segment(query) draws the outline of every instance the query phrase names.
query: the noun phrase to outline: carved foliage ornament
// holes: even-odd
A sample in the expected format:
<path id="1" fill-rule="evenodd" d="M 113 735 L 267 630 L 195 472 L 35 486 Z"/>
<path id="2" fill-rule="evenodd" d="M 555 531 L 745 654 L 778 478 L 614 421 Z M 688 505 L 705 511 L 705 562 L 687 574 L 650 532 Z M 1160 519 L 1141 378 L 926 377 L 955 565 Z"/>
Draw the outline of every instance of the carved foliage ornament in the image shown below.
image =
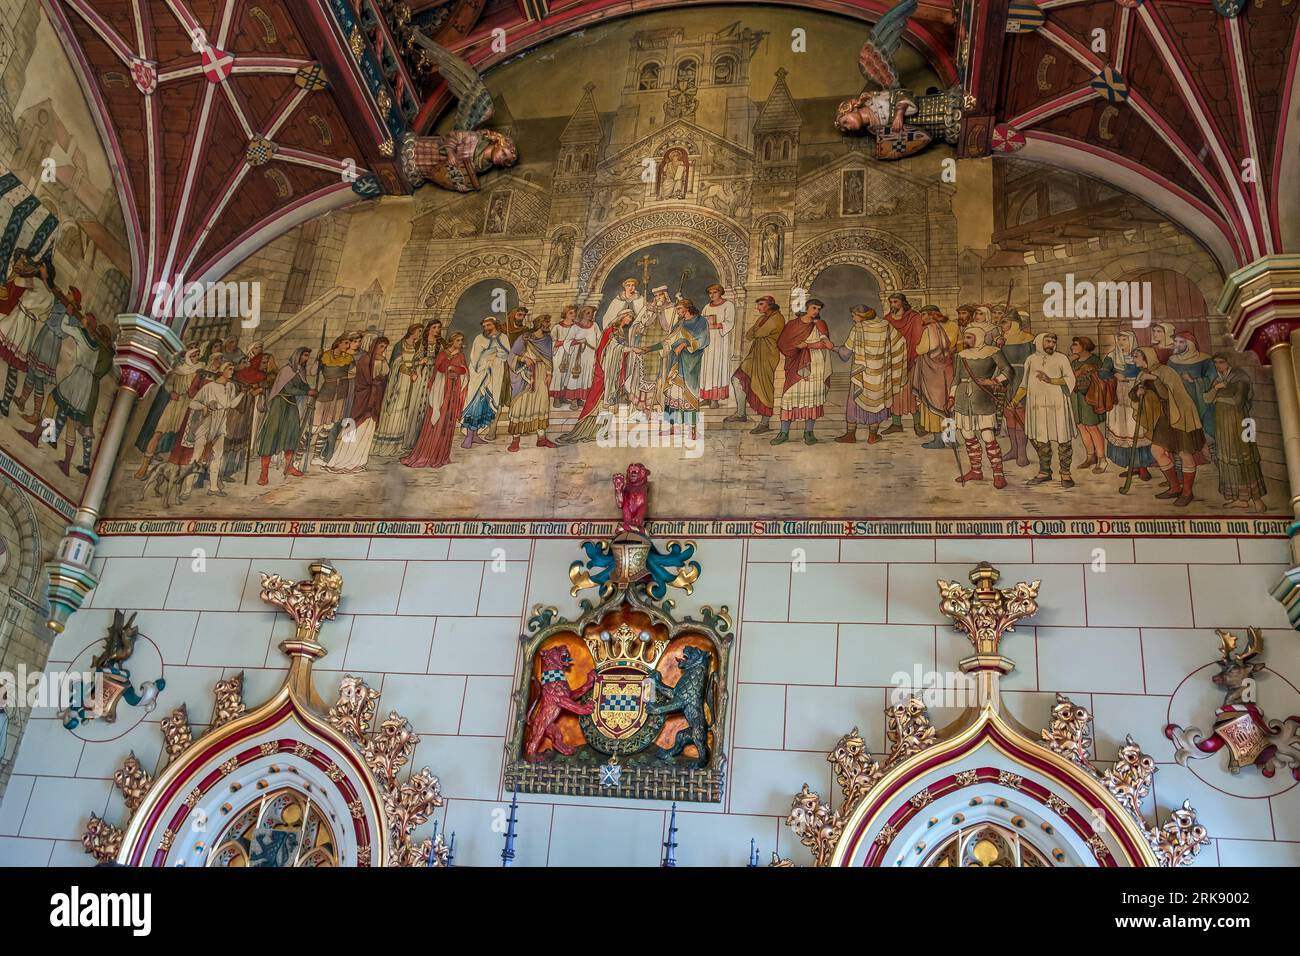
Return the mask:
<path id="1" fill-rule="evenodd" d="M 889 753 L 883 764 L 871 757 L 858 728 L 843 736 L 828 756 L 843 796 L 838 808 L 833 810 L 805 783 L 795 798 L 786 821 L 802 844 L 812 851 L 815 866 L 829 865 L 845 823 L 865 796 L 893 766 L 934 745 L 938 739 L 923 702 L 918 697 L 884 709 Z M 774 860 L 773 865 L 793 865 L 787 860 Z M 928 791 L 923 802 L 929 803 Z"/>
<path id="2" fill-rule="evenodd" d="M 999 655 L 999 646 L 1002 635 L 1013 630 L 1017 622 L 1036 613 L 1038 608 L 1037 599 L 1040 582 L 1020 583 L 1006 589 L 995 588 L 1001 573 L 985 562 L 977 566 L 969 575 L 973 587 L 966 587 L 954 582 L 938 582 L 942 613 L 953 620 L 957 628 L 971 640 L 977 655 L 994 656 Z"/>
<path id="3" fill-rule="evenodd" d="M 324 718 L 357 750 L 378 787 L 387 824 L 388 860 L 392 866 L 446 866 L 451 852 L 440 836 L 413 844 L 412 831 L 428 821 L 433 810 L 443 805 L 439 781 L 426 766 L 402 781 L 401 776 L 419 741 L 408 721 L 395 712 L 374 729 L 379 694 L 350 674 L 342 680 L 338 697 Z M 310 687 L 310 661 L 324 652 L 317 640 L 322 622 L 332 619 L 341 597 L 342 578 L 329 566 L 316 562 L 310 579 L 292 583 L 277 575 L 263 575 L 263 598 L 290 614 L 296 625 L 296 638 L 281 645 L 292 661 L 307 660 L 306 676 Z M 125 830 L 92 813 L 82 839 L 84 850 L 100 862 L 111 862 L 122 852 Z M 155 782 L 132 752 L 113 778 L 132 817 L 148 798 Z M 248 712 L 243 699 L 243 673 L 216 682 L 214 710 L 209 735 Z M 159 724 L 168 761 L 182 759 L 195 740 L 183 703 Z M 264 759 L 284 752 L 301 761 L 316 757 L 318 748 L 301 741 L 287 749 L 277 740 L 262 741 L 258 751 Z M 337 763 L 321 768 L 331 781 L 339 783 L 347 776 Z M 233 756 L 217 768 L 226 778 L 240 769 L 241 761 Z M 369 866 L 373 858 L 372 845 L 357 846 L 357 863 Z M 195 787 L 182 804 L 193 810 L 204 797 L 203 789 Z M 351 801 L 347 811 L 359 819 L 367 814 L 361 799 Z M 169 850 L 177 835 L 169 829 L 162 834 L 159 849 Z"/>

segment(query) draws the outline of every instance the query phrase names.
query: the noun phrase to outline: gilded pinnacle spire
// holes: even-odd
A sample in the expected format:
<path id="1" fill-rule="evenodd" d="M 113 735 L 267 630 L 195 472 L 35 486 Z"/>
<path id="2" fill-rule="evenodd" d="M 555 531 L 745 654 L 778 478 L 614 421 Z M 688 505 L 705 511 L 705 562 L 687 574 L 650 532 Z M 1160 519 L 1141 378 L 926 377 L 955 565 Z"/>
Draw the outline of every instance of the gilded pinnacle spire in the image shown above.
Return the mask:
<path id="1" fill-rule="evenodd" d="M 1014 670 L 1014 662 L 1000 654 L 1000 643 L 1004 634 L 1011 632 L 1020 620 L 1034 615 L 1038 611 L 1037 596 L 1041 582 L 1019 583 L 1010 588 L 1001 589 L 996 586 L 1001 573 L 985 561 L 970 571 L 971 588 L 955 582 L 941 580 L 937 582 L 941 597 L 940 612 L 952 619 L 957 630 L 967 634 L 975 650 L 975 655 L 958 662 L 963 673 L 974 673 L 991 676 L 988 695 L 981 693 L 981 702 L 992 696 L 995 679 Z"/>
<path id="2" fill-rule="evenodd" d="M 319 632 L 323 623 L 334 618 L 341 596 L 342 576 L 326 562 L 313 562 L 309 567 L 311 578 L 294 583 L 277 574 L 262 573 L 261 599 L 285 611 L 295 622 L 295 635 L 279 644 L 280 650 L 291 658 L 289 680 L 290 690 L 314 705 L 319 705 L 320 701 L 311 682 L 311 665 L 314 660 L 324 656 L 326 651 L 319 641 Z"/>

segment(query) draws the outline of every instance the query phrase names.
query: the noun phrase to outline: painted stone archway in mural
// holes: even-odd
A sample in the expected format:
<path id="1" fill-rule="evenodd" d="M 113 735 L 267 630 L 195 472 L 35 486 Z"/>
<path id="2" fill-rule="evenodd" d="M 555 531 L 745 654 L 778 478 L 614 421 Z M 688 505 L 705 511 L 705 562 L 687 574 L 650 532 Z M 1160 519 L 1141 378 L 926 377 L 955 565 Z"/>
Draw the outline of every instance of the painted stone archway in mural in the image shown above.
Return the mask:
<path id="1" fill-rule="evenodd" d="M 808 289 L 822 270 L 838 264 L 854 264 L 866 269 L 876 276 L 884 293 L 899 292 L 909 293 L 922 291 L 928 287 L 928 271 L 922 257 L 895 237 L 861 229 L 840 230 L 810 239 L 797 249 L 794 256 L 793 275 L 796 285 Z"/>
<path id="2" fill-rule="evenodd" d="M 420 305 L 440 315 L 450 315 L 463 292 L 484 279 L 500 278 L 511 283 L 518 291 L 521 302 L 528 303 L 533 300 L 540 280 L 540 266 L 532 256 L 520 250 L 508 247 L 499 247 L 494 250 L 478 252 L 455 259 L 434 276 L 425 286 L 419 298 Z"/>
<path id="3" fill-rule="evenodd" d="M 740 296 L 749 279 L 749 241 L 745 232 L 734 221 L 715 213 L 692 207 L 675 209 L 659 209 L 636 214 L 613 224 L 594 236 L 584 247 L 579 271 L 578 284 L 580 293 L 587 294 L 600 289 L 608 277 L 608 272 L 628 254 L 639 248 L 656 243 L 681 243 L 696 248 L 714 264 L 721 283 L 731 295 Z"/>

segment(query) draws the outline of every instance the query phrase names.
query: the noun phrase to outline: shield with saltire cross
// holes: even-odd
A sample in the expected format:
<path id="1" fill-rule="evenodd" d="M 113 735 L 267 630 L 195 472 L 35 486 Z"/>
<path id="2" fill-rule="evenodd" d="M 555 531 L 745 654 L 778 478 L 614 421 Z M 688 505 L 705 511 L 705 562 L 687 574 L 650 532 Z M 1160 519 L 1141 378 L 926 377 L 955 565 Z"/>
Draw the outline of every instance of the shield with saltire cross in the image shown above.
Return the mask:
<path id="1" fill-rule="evenodd" d="M 230 76 L 235 60 L 233 55 L 216 47 L 208 46 L 202 51 L 201 56 L 204 76 L 212 83 L 219 84 Z"/>

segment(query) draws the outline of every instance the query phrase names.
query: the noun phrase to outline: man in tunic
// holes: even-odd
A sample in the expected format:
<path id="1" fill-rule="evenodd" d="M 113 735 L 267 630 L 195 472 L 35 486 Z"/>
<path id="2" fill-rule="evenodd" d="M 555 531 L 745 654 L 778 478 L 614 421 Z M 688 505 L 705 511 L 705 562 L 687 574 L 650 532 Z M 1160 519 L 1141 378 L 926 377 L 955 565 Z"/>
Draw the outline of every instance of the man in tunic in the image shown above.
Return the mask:
<path id="1" fill-rule="evenodd" d="M 1013 396 L 1021 394 L 1020 387 L 1023 383 L 1025 362 L 1034 351 L 1034 337 L 1026 328 L 1026 315 L 1015 309 L 1004 314 L 1000 324 L 1000 338 L 1002 351 L 1013 371 L 1013 375 L 1007 389 Z M 1028 441 L 1025 429 L 1025 411 L 1022 399 L 1018 401 L 1013 399 L 1007 406 L 1005 414 L 1005 427 L 1012 446 L 1008 452 L 1020 467 L 1027 467 L 1030 463 L 1028 456 Z M 991 311 L 981 305 L 975 312 L 977 320 L 982 309 L 991 318 Z"/>
<path id="2" fill-rule="evenodd" d="M 287 365 L 280 369 L 266 399 L 266 417 L 254 441 L 253 453 L 260 458 L 261 468 L 257 484 L 264 486 L 269 483 L 269 470 L 272 456 L 284 455 L 284 477 L 303 477 L 303 472 L 294 466 L 294 459 L 302 428 L 303 405 L 314 393 L 306 379 L 310 349 L 303 347 L 295 350 Z"/>
<path id="3" fill-rule="evenodd" d="M 962 333 L 964 348 L 956 354 L 954 379 L 949 387 L 950 402 L 956 427 L 966 447 L 970 469 L 956 480 L 961 484 L 984 479 L 980 442 L 988 456 L 995 489 L 1006 488 L 1001 447 L 997 439 L 998 417 L 1003 390 L 1012 377 L 1012 370 L 1004 355 L 990 340 L 996 333 L 993 326 L 972 321 Z"/>
<path id="4" fill-rule="evenodd" d="M 556 408 L 585 400 L 585 395 L 580 394 L 577 389 L 571 389 L 566 385 L 569 369 L 569 359 L 577 344 L 573 339 L 578 311 L 577 305 L 566 305 L 561 312 L 561 319 L 551 332 L 554 366 L 550 395 Z"/>
<path id="5" fill-rule="evenodd" d="M 498 396 L 505 376 L 505 363 L 510 351 L 508 340 L 500 330 L 495 316 L 486 316 L 481 323 L 482 333 L 474 339 L 468 364 L 469 369 L 468 400 L 460 423 L 466 432 L 462 447 L 466 448 L 489 441 L 479 433 L 496 422 L 499 410 Z"/>
<path id="6" fill-rule="evenodd" d="M 581 408 L 591 390 L 594 378 L 597 351 L 602 331 L 595 325 L 595 309 L 588 306 L 579 312 L 576 324 L 570 335 L 568 349 L 568 381 L 565 387 L 573 397 L 571 401 L 571 408 L 577 409 Z"/>
<path id="7" fill-rule="evenodd" d="M 736 413 L 724 420 L 728 422 L 747 422 L 747 408 L 753 408 L 760 418 L 759 423 L 750 433 L 760 434 L 770 431 L 770 419 L 774 411 L 775 393 L 775 374 L 780 357 L 777 342 L 786 322 L 774 297 L 764 295 L 756 300 L 755 305 L 758 315 L 744 336 L 751 341 L 749 349 L 733 377 L 736 384 Z"/>
<path id="8" fill-rule="evenodd" d="M 1136 349 L 1135 361 L 1139 376 L 1131 394 L 1137 405 L 1137 421 L 1139 430 L 1150 436 L 1152 454 L 1169 487 L 1155 497 L 1159 499 L 1175 499 L 1175 506 L 1186 508 L 1194 498 L 1194 482 L 1197 468 L 1196 455 L 1204 446 L 1204 436 L 1197 409 L 1177 373 L 1159 360 L 1158 350 L 1152 346 Z M 1175 468 L 1176 463 L 1181 464 L 1181 476 Z"/>
<path id="9" fill-rule="evenodd" d="M 1041 333 L 1035 339 L 1035 352 L 1026 359 L 1023 381 L 1016 395 L 1017 401 L 1023 396 L 1025 400 L 1026 433 L 1039 458 L 1039 471 L 1027 483 L 1041 484 L 1052 480 L 1052 442 L 1056 443 L 1060 461 L 1059 467 L 1062 486 L 1071 489 L 1074 485 L 1071 475 L 1072 444 L 1075 427 L 1071 397 L 1075 383 L 1075 375 L 1066 356 L 1056 351 L 1057 337 L 1054 333 Z"/>
<path id="10" fill-rule="evenodd" d="M 508 311 L 500 325 L 509 349 L 533 326 L 528 308 L 521 306 Z M 488 428 L 486 437 L 490 441 L 496 439 L 498 427 L 508 421 L 512 395 L 509 375 L 503 373 L 500 382 L 500 390 L 497 396 L 498 410 L 497 416 Z M 408 432 L 408 447 L 412 447 L 419 428 L 419 418 Z"/>
<path id="11" fill-rule="evenodd" d="M 155 404 L 161 403 L 161 410 L 153 423 L 151 431 L 142 430 L 135 445 L 142 453 L 142 461 L 134 476 L 139 479 L 145 479 L 156 454 L 169 452 L 183 422 L 189 399 L 189 389 L 202 366 L 200 359 L 201 350 L 199 346 L 191 346 L 176 357 L 173 366 L 164 379 L 155 398 Z"/>
<path id="12" fill-rule="evenodd" d="M 835 440 L 840 443 L 855 443 L 858 424 L 866 425 L 868 429 L 867 444 L 874 444 L 882 441 L 879 433 L 880 423 L 891 418 L 891 402 L 898 392 L 907 387 L 906 342 L 890 323 L 879 317 L 875 311 L 864 304 L 858 304 L 851 309 L 853 324 L 843 346 L 836 350 L 840 358 L 851 363 L 848 394 L 846 400 L 846 431 Z"/>
<path id="13" fill-rule="evenodd" d="M 26 406 L 28 398 L 35 393 L 31 413 L 20 416 L 30 424 L 37 425 L 41 422 L 41 410 L 48 388 L 54 383 L 60 355 L 65 338 L 79 333 L 81 292 L 75 287 L 69 290 L 70 302 L 54 300 L 31 345 L 23 388 L 17 399 L 17 405 L 20 410 Z"/>
<path id="14" fill-rule="evenodd" d="M 644 296 L 638 292 L 638 279 L 629 277 L 624 279 L 621 284 L 621 292 L 611 300 L 603 312 L 598 328 L 602 331 L 610 326 L 622 310 L 630 307 L 637 316 L 645 308 L 646 302 Z"/>
<path id="15" fill-rule="evenodd" d="M 724 298 L 724 288 L 718 284 L 710 284 L 706 290 L 710 302 L 701 310 L 709 326 L 709 343 L 704 353 L 701 377 L 700 399 L 710 407 L 715 408 L 729 397 L 729 383 L 732 376 L 731 359 L 731 338 L 735 323 L 735 304 Z"/>
<path id="16" fill-rule="evenodd" d="M 771 440 L 771 445 L 779 445 L 788 441 L 792 421 L 804 421 L 804 440 L 807 445 L 817 443 L 814 431 L 815 421 L 823 416 L 831 372 L 829 353 L 834 348 L 825 321 L 819 317 L 825 303 L 821 300 L 813 298 L 806 301 L 806 309 L 785 325 L 777 341 L 777 347 L 782 359 L 778 373 L 783 384 L 779 405 L 781 416 L 780 433 Z"/>
<path id="17" fill-rule="evenodd" d="M 238 406 L 246 396 L 232 380 L 235 370 L 234 364 L 227 361 L 222 363 L 217 378 L 202 387 L 191 402 L 191 426 L 197 421 L 193 444 L 196 449 L 203 449 L 201 461 L 206 461 L 208 468 L 208 484 L 207 495 L 212 496 L 225 496 L 224 487 L 220 479 L 220 468 L 227 431 L 227 420 L 230 410 Z"/>
<path id="18" fill-rule="evenodd" d="M 944 424 L 947 417 L 947 404 L 954 373 L 953 355 L 954 344 L 959 338 L 958 324 L 948 319 L 937 306 L 927 305 L 920 310 L 924 324 L 915 362 L 912 366 L 909 383 L 916 400 L 921 429 L 932 436 L 921 446 L 930 449 L 943 449 L 947 447 L 943 438 Z"/>
<path id="19" fill-rule="evenodd" d="M 907 350 L 907 366 L 909 374 L 915 361 L 924 325 L 921 315 L 911 307 L 906 295 L 897 292 L 888 297 L 888 312 L 884 317 L 904 339 Z M 919 418 L 915 415 L 916 401 L 911 389 L 903 389 L 894 398 L 891 405 L 892 421 L 883 434 L 902 432 L 902 415 L 912 415 L 914 431 L 918 436 L 924 435 Z"/>
<path id="20" fill-rule="evenodd" d="M 1243 440 L 1245 419 L 1250 419 L 1253 387 L 1248 373 L 1242 368 L 1233 368 L 1228 353 L 1217 353 L 1214 358 L 1217 376 L 1203 397 L 1210 402 L 1219 438 L 1217 463 L 1219 489 L 1227 508 L 1251 508 L 1260 514 L 1266 511 L 1265 502 L 1266 486 L 1260 463 L 1261 458 L 1257 442 Z"/>
<path id="21" fill-rule="evenodd" d="M 3 396 L 0 400 L 0 417 L 7 417 L 17 388 L 19 373 L 27 370 L 29 353 L 38 331 L 56 304 L 56 297 L 52 287 L 52 266 L 47 261 L 37 262 L 21 251 L 15 257 L 14 274 L 0 294 L 0 356 L 7 365 Z M 33 409 L 33 415 L 40 415 L 38 407 Z"/>
<path id="22" fill-rule="evenodd" d="M 78 433 L 82 439 L 82 464 L 77 471 L 89 475 L 93 438 L 93 417 L 97 408 L 100 383 L 113 369 L 113 342 L 111 330 L 106 326 L 96 324 L 94 315 L 86 316 L 85 325 L 79 324 L 70 339 L 75 346 L 72 366 L 57 383 L 51 396 L 55 409 L 55 440 L 66 431 L 65 456 L 58 468 L 66 475 L 70 475 L 70 464 Z M 39 424 L 34 431 L 38 438 L 41 430 Z"/>
<path id="23" fill-rule="evenodd" d="M 1210 400 L 1205 396 L 1218 378 L 1213 358 L 1200 350 L 1194 332 L 1189 329 L 1182 329 L 1175 334 L 1172 354 L 1167 361 L 1168 366 L 1177 373 L 1197 408 L 1198 415 L 1211 457 L 1215 456 L 1216 426 L 1216 416 Z"/>
<path id="24" fill-rule="evenodd" d="M 553 364 L 553 348 L 550 332 L 551 315 L 540 315 L 536 323 L 536 327 L 522 336 L 512 345 L 507 363 L 511 385 L 511 416 L 508 429 L 512 439 L 507 451 L 519 452 L 522 435 L 537 433 L 536 445 L 540 448 L 553 448 L 557 446 L 545 435 L 549 425 L 550 403 L 549 398 Z"/>
<path id="25" fill-rule="evenodd" d="M 1104 381 L 1100 376 L 1101 361 L 1097 355 L 1095 342 L 1087 336 L 1075 336 L 1071 344 L 1071 367 L 1076 379 L 1071 395 L 1073 413 L 1087 456 L 1080 467 L 1084 469 L 1092 468 L 1095 473 L 1104 473 L 1107 461 L 1105 443 L 1101 428 L 1105 414 L 1113 403 Z"/>

